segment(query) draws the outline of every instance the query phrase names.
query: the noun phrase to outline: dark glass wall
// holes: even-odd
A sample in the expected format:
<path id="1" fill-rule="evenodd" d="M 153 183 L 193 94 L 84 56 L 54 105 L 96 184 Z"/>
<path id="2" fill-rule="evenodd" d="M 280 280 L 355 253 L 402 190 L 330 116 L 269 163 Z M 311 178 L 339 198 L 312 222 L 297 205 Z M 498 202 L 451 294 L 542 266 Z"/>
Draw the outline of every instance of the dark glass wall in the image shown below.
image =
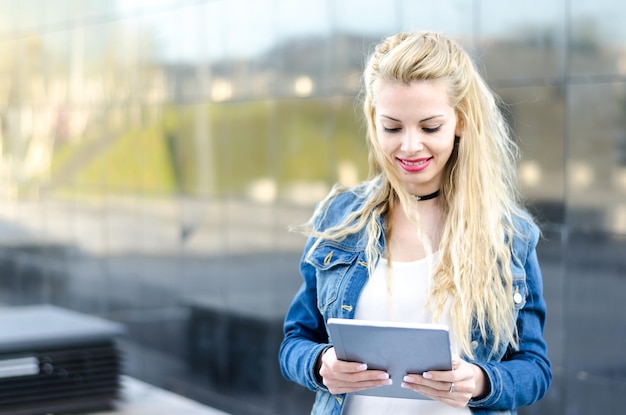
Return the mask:
<path id="1" fill-rule="evenodd" d="M 0 305 L 49 303 L 123 322 L 130 332 L 124 342 L 128 374 L 236 414 L 306 414 L 312 394 L 281 379 L 276 360 L 282 317 L 300 281 L 297 266 L 304 240 L 286 229 L 307 219 L 316 203 L 336 181 L 351 185 L 367 177 L 366 147 L 357 96 L 364 58 L 376 40 L 399 30 L 433 29 L 454 36 L 474 54 L 491 87 L 502 97 L 524 154 L 519 169 L 525 194 L 545 233 L 539 248 L 549 312 L 546 333 L 554 366 L 554 383 L 547 397 L 524 414 L 574 414 L 619 413 L 626 403 L 626 313 L 626 122 L 626 6 L 615 0 L 554 0 L 539 2 L 504 2 L 493 0 L 458 0 L 434 3 L 405 0 L 314 0 L 293 2 L 288 0 L 57 0 L 53 2 L 0 0 Z"/>

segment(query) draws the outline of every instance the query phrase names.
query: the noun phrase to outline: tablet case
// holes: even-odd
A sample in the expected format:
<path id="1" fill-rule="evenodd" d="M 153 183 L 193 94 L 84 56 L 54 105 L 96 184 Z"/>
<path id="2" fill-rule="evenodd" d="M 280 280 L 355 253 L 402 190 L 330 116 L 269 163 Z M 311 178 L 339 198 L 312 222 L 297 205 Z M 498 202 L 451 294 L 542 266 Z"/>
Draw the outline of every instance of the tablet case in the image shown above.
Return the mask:
<path id="1" fill-rule="evenodd" d="M 448 326 L 436 324 L 419 324 L 331 318 L 327 323 L 331 338 L 337 357 L 341 360 L 366 363 L 369 369 L 378 369 L 387 371 L 393 381 L 392 385 L 378 387 L 355 392 L 357 394 L 373 396 L 415 399 L 431 399 L 414 391 L 400 387 L 405 374 L 420 374 L 429 370 L 451 370 L 451 353 Z"/>

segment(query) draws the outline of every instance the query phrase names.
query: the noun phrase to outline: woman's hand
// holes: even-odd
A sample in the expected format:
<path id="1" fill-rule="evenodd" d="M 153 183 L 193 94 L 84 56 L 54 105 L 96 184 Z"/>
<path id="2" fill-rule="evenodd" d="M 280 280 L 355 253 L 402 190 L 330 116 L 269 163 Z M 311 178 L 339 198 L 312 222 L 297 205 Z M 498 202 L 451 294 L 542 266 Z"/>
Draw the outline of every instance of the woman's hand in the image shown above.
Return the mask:
<path id="1" fill-rule="evenodd" d="M 455 356 L 452 361 L 452 370 L 448 371 L 429 371 L 422 374 L 411 374 L 404 377 L 402 387 L 408 388 L 433 399 L 454 407 L 465 407 L 472 398 L 486 395 L 488 388 L 485 375 L 480 367 L 469 363 Z"/>
<path id="2" fill-rule="evenodd" d="M 342 361 L 337 359 L 334 348 L 331 347 L 325 351 L 321 359 L 321 365 L 319 372 L 324 384 L 332 394 L 342 394 L 385 385 L 390 385 L 392 382 L 387 372 L 379 370 L 367 370 L 367 365 L 361 363 Z"/>

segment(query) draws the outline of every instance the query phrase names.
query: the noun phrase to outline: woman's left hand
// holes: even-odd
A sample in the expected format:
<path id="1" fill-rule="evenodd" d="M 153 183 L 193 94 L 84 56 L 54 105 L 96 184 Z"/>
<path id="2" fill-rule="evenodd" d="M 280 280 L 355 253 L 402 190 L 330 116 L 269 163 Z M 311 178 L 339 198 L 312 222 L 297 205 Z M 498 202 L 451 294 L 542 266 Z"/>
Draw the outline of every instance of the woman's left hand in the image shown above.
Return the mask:
<path id="1" fill-rule="evenodd" d="M 485 375 L 480 367 L 462 360 L 458 356 L 454 356 L 452 360 L 452 370 L 448 371 L 429 371 L 422 374 L 410 374 L 405 376 L 403 380 L 402 387 L 408 388 L 433 399 L 454 407 L 466 407 L 471 398 L 486 395 L 487 389 Z"/>

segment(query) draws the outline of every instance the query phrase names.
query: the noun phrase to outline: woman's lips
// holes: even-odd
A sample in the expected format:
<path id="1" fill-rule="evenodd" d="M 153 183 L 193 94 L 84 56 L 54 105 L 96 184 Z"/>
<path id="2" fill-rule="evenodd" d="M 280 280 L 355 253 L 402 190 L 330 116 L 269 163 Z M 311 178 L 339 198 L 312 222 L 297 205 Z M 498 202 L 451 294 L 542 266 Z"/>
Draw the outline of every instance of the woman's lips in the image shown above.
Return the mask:
<path id="1" fill-rule="evenodd" d="M 403 159 L 397 158 L 398 161 L 401 168 L 408 172 L 418 172 L 423 170 L 428 167 L 432 159 L 432 157 L 428 158 L 412 159 Z"/>

